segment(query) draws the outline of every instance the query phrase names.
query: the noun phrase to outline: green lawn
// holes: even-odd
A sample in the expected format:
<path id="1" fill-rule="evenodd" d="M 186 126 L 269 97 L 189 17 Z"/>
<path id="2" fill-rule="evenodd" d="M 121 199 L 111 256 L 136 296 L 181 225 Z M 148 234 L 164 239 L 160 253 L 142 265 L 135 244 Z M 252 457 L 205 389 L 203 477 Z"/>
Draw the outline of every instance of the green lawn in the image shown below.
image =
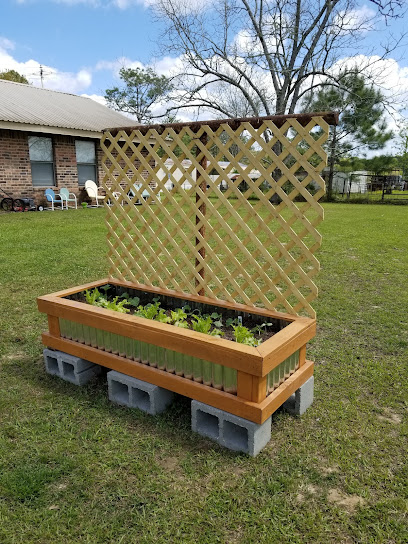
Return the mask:
<path id="1" fill-rule="evenodd" d="M 256 459 L 226 451 L 190 432 L 188 399 L 179 399 L 165 415 L 150 417 L 140 412 L 111 405 L 103 378 L 81 389 L 45 374 L 39 333 L 46 328 L 46 317 L 36 311 L 36 296 L 106 276 L 104 210 L 88 210 L 0 215 L 1 248 L 0 259 L 1 310 L 0 367 L 0 544 L 210 543 L 408 543 L 407 505 L 408 501 L 407 441 L 408 373 L 408 209 L 400 206 L 326 204 L 326 221 L 320 227 L 325 240 L 320 255 L 322 267 L 318 280 L 321 295 L 315 305 L 318 315 L 318 335 L 309 348 L 309 357 L 315 360 L 315 403 L 301 419 L 279 412 L 273 418 L 271 442 Z"/>

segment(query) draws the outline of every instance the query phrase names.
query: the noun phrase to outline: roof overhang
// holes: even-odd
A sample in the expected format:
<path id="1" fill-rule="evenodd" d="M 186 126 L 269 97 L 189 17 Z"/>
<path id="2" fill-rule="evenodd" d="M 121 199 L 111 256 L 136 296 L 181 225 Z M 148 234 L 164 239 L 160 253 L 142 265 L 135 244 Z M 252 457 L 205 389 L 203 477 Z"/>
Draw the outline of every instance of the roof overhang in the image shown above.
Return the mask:
<path id="1" fill-rule="evenodd" d="M 54 134 L 80 137 L 97 139 L 99 140 L 102 136 L 102 131 L 99 132 L 95 131 L 83 130 L 71 128 L 57 127 L 43 125 L 39 125 L 20 123 L 8 121 L 0 121 L 0 129 L 4 129 L 21 131 L 30 132 Z"/>

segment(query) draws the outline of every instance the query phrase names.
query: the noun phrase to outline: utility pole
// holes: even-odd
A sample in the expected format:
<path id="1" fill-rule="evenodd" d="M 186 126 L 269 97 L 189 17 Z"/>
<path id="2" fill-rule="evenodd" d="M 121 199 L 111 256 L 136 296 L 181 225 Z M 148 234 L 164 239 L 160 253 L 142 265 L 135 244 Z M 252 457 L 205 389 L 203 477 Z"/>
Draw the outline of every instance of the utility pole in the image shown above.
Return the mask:
<path id="1" fill-rule="evenodd" d="M 40 75 L 41 83 L 41 87 L 44 88 L 44 83 L 43 81 L 44 77 L 43 68 L 41 64 L 40 66 Z"/>

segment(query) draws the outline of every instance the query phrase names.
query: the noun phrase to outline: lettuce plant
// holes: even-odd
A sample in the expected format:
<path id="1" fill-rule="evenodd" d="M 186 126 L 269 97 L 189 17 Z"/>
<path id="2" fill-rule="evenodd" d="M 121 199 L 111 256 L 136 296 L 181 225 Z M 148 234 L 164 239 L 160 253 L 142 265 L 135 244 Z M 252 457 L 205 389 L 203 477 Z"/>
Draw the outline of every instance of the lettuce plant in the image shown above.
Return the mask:
<path id="1" fill-rule="evenodd" d="M 260 341 L 255 338 L 251 332 L 247 327 L 240 325 L 236 325 L 238 326 L 233 326 L 234 332 L 234 337 L 236 342 L 255 347 L 259 345 Z"/>

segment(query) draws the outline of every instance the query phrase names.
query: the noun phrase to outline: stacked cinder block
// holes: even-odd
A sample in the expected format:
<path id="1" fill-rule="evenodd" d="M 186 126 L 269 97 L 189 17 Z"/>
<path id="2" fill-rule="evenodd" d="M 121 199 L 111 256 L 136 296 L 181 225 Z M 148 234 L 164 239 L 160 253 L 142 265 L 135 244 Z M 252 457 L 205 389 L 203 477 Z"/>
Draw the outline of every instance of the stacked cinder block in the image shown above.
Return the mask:
<path id="1" fill-rule="evenodd" d="M 115 371 L 111 371 L 107 373 L 108 383 L 108 387 L 109 399 L 113 402 L 122 405 L 134 408 L 134 407 L 153 415 L 163 412 L 171 403 L 174 397 L 173 393 L 167 390 L 157 386 Z"/>
<path id="2" fill-rule="evenodd" d="M 271 418 L 269 418 L 261 425 L 197 401 L 193 400 L 191 404 L 192 430 L 203 436 L 208 437 L 227 448 L 236 451 L 241 451 L 255 457 L 269 441 L 271 437 Z"/>
<path id="3" fill-rule="evenodd" d="M 46 371 L 50 374 L 57 376 L 64 380 L 77 385 L 83 385 L 87 383 L 95 376 L 101 372 L 101 367 L 86 360 L 71 355 L 64 352 L 47 349 L 43 350 Z"/>

